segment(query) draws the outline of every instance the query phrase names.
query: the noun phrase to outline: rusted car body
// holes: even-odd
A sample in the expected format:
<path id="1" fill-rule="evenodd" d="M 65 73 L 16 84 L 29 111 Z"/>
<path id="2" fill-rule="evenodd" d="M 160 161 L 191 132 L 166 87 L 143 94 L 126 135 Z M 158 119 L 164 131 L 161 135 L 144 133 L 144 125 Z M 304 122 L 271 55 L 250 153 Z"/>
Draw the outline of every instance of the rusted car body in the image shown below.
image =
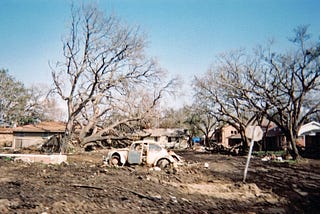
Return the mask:
<path id="1" fill-rule="evenodd" d="M 145 164 L 149 166 L 157 166 L 161 168 L 165 168 L 171 164 L 173 165 L 182 160 L 179 156 L 172 151 L 168 151 L 159 145 L 155 142 L 151 141 L 137 141 L 133 142 L 129 148 L 121 149 L 115 149 L 110 151 L 105 159 L 108 164 L 115 166 L 122 166 L 126 164 L 128 165 L 133 164 Z"/>

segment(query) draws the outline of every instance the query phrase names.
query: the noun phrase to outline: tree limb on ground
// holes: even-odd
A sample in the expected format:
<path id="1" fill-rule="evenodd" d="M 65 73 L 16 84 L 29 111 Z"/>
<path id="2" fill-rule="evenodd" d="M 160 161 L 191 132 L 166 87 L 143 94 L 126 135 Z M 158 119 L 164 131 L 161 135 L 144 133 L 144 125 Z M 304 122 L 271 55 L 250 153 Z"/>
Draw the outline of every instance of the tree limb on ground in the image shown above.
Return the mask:
<path id="1" fill-rule="evenodd" d="M 133 193 L 135 195 L 139 196 L 141 198 L 145 198 L 152 201 L 156 201 L 160 199 L 159 198 L 151 196 L 145 195 L 141 193 L 135 191 L 127 188 L 117 186 L 113 186 L 117 189 L 123 191 L 125 191 Z M 71 184 L 71 186 L 75 187 L 91 189 L 104 190 L 106 189 L 100 187 L 88 185 L 78 184 Z"/>
<path id="2" fill-rule="evenodd" d="M 123 190 L 133 193 L 135 195 L 139 196 L 141 198 L 145 198 L 152 201 L 158 201 L 159 199 L 159 198 L 151 196 L 145 195 L 141 193 L 137 192 L 133 190 L 122 187 L 114 186 L 115 188 L 119 190 Z"/>

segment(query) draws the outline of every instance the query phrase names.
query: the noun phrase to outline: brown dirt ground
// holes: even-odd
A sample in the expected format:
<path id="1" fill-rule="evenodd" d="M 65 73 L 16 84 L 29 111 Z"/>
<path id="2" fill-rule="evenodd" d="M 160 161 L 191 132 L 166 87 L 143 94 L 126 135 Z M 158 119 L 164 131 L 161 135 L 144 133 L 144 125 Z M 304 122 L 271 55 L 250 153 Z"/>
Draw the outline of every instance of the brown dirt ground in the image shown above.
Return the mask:
<path id="1" fill-rule="evenodd" d="M 46 165 L 38 163 L 26 163 L 4 159 L 0 159 L 0 213 L 318 213 L 320 208 L 320 160 L 304 160 L 298 163 L 262 162 L 259 157 L 251 160 L 246 184 L 242 182 L 246 157 L 236 157 L 216 154 L 198 153 L 191 151 L 183 151 L 177 152 L 187 161 L 176 170 L 152 171 L 147 166 L 135 166 L 115 168 L 104 165 L 101 158 L 108 151 L 100 151 L 68 155 L 68 163 L 59 165 Z M 203 163 L 208 163 L 209 167 L 205 168 Z"/>

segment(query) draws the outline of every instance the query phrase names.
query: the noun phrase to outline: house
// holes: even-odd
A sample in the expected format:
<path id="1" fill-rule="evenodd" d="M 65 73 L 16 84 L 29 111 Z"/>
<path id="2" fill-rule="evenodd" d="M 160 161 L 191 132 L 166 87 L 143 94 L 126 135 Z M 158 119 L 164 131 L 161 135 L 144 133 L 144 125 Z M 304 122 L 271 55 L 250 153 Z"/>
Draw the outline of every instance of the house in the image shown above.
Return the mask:
<path id="1" fill-rule="evenodd" d="M 0 130 L 0 145 L 1 149 L 3 147 L 10 147 L 12 146 L 13 138 L 13 129 L 11 128 L 7 128 L 1 127 Z"/>
<path id="2" fill-rule="evenodd" d="M 267 120 L 263 120 L 261 124 L 260 125 L 265 134 L 263 140 L 258 143 L 255 144 L 254 150 L 264 150 L 273 151 L 282 150 L 286 145 L 285 139 L 284 136 L 279 128 L 273 123 Z M 237 129 L 230 125 L 226 125 L 216 130 L 215 137 L 217 142 L 222 144 L 224 147 L 229 148 L 242 143 L 243 141 L 241 136 Z"/>
<path id="3" fill-rule="evenodd" d="M 158 128 L 154 129 L 145 129 L 144 132 L 148 134 L 142 138 L 144 139 L 141 140 L 151 140 L 157 142 L 162 146 L 166 148 L 182 147 L 186 147 L 187 145 L 187 140 L 188 138 L 186 129 L 170 128 Z"/>
<path id="4" fill-rule="evenodd" d="M 285 138 L 281 130 L 273 123 L 267 120 L 263 120 L 261 125 L 260 123 L 260 125 L 264 133 L 264 138 L 259 143 L 253 144 L 255 145 L 254 150 L 258 150 L 273 151 L 283 150 L 287 145 L 285 139 Z M 224 146 L 224 147 L 229 148 L 242 143 L 243 141 L 240 134 L 237 130 L 237 129 L 230 125 L 226 125 L 216 130 L 215 135 L 216 141 Z"/>
<path id="5" fill-rule="evenodd" d="M 311 122 L 302 126 L 301 127 L 298 132 L 298 135 L 302 137 L 304 139 L 303 140 L 298 146 L 304 150 L 304 153 L 310 155 L 320 157 L 320 123 L 314 121 L 312 122 Z"/>
<path id="6" fill-rule="evenodd" d="M 271 126 L 273 127 L 268 127 L 268 129 L 267 130 L 264 126 L 263 129 L 265 133 L 264 135 L 264 139 L 262 141 L 262 150 L 267 151 L 279 151 L 284 149 L 287 145 L 286 139 L 283 133 L 280 128 L 276 126 Z"/>
<path id="7" fill-rule="evenodd" d="M 298 134 L 300 136 L 315 136 L 320 133 L 320 123 L 314 121 L 309 123 L 308 123 L 300 127 Z"/>
<path id="8" fill-rule="evenodd" d="M 315 150 L 320 152 L 320 124 L 316 122 L 313 122 L 306 124 L 301 127 L 298 133 L 298 138 L 296 139 L 296 143 L 298 147 L 304 149 L 302 150 L 311 151 L 315 151 Z M 264 129 L 265 133 L 266 131 L 265 137 L 263 141 L 262 149 L 266 151 L 276 151 L 285 150 L 290 146 L 286 140 L 286 138 L 280 128 L 273 124 L 270 128 L 269 126 L 268 129 Z"/>
<path id="9" fill-rule="evenodd" d="M 51 137 L 58 134 L 64 134 L 65 132 L 65 124 L 61 122 L 39 122 L 41 123 L 27 125 L 19 127 L 13 129 L 13 139 L 12 148 L 15 149 L 19 148 L 32 146 L 41 144 L 45 142 Z"/>
<path id="10" fill-rule="evenodd" d="M 284 134 L 280 128 L 276 126 L 276 124 L 267 120 L 263 120 L 260 125 L 264 133 L 264 136 L 262 140 L 255 144 L 254 150 L 271 151 L 276 151 L 287 150 L 291 145 L 288 143 Z M 320 123 L 315 122 L 311 122 L 302 126 L 299 131 L 296 141 L 297 146 L 306 153 L 311 153 L 315 154 L 320 157 Z M 215 134 L 216 142 L 227 148 L 229 148 L 242 142 L 241 136 L 240 135 L 235 128 L 229 125 L 226 125 L 216 130 Z"/>
<path id="11" fill-rule="evenodd" d="M 227 148 L 234 146 L 241 143 L 242 141 L 242 139 L 237 129 L 230 125 L 226 125 L 216 130 L 215 134 L 215 138 L 217 142 L 223 144 L 221 145 Z"/>

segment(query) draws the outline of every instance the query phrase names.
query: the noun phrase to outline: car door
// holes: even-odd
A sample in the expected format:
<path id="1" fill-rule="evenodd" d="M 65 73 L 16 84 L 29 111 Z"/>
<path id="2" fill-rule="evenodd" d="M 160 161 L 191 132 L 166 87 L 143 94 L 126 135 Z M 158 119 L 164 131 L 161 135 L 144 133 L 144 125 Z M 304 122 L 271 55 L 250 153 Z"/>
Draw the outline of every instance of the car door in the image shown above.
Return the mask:
<path id="1" fill-rule="evenodd" d="M 128 155 L 128 163 L 131 164 L 141 164 L 141 158 L 143 151 L 143 147 L 142 143 L 133 143 L 130 148 Z"/>

